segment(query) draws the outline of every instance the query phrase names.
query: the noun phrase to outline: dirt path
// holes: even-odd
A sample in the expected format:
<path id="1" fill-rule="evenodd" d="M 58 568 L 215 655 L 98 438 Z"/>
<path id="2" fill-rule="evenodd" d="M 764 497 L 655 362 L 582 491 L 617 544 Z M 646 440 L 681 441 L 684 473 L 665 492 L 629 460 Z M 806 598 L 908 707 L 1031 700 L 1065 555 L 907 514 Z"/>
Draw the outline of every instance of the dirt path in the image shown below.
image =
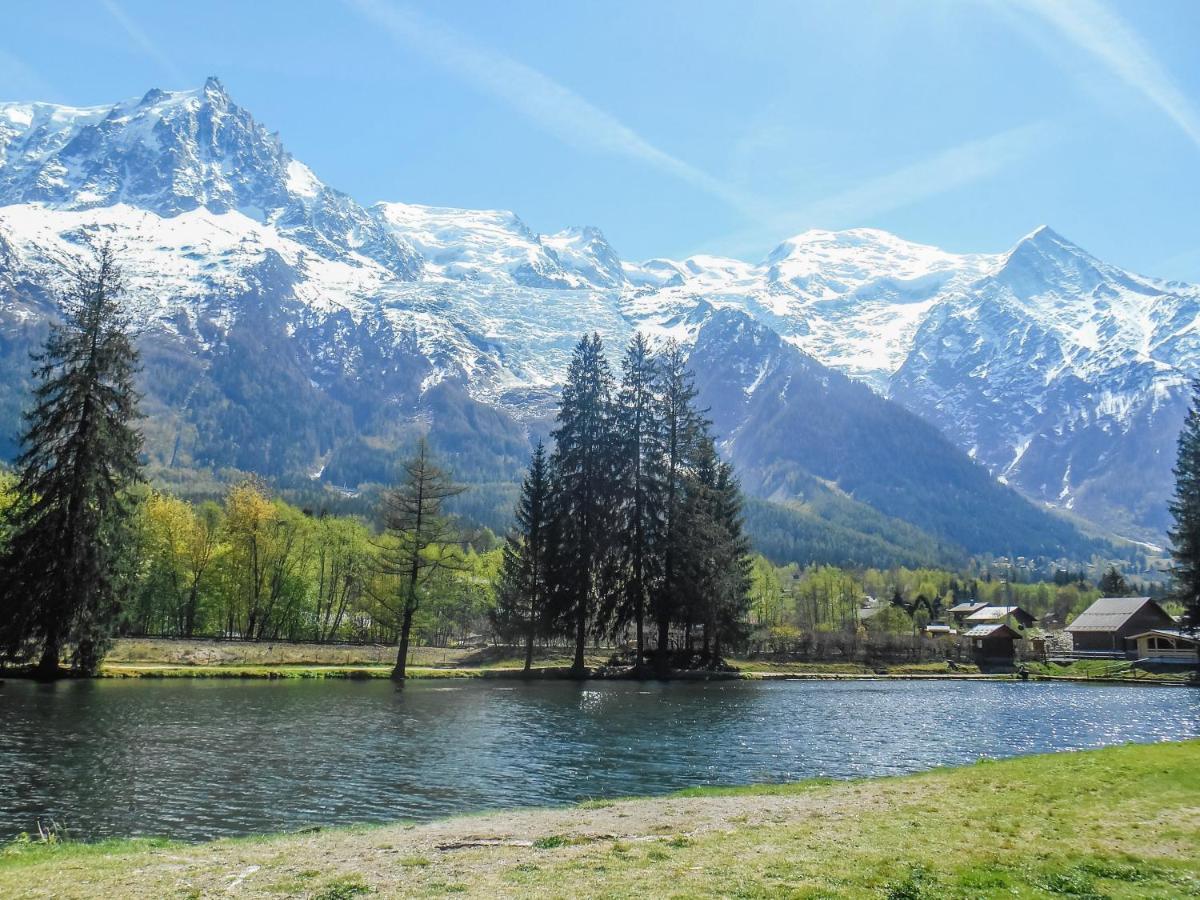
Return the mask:
<path id="1" fill-rule="evenodd" d="M 63 862 L 53 886 L 26 885 L 14 896 L 36 898 L 115 896 L 134 898 L 322 896 L 319 885 L 368 884 L 376 896 L 423 895 L 445 883 L 467 883 L 469 896 L 508 896 L 513 887 L 501 880 L 504 871 L 537 862 L 551 849 L 558 858 L 595 851 L 597 845 L 672 843 L 708 834 L 817 818 L 829 824 L 917 793 L 917 787 L 908 782 L 871 781 L 848 785 L 816 786 L 806 792 L 775 795 L 732 795 L 601 802 L 565 809 L 539 809 L 461 817 L 418 825 L 394 825 L 364 829 L 342 829 L 253 840 L 221 841 L 196 846 L 105 856 L 103 866 L 86 857 Z M 16 886 L 0 881 L 0 889 L 13 890 Z"/>

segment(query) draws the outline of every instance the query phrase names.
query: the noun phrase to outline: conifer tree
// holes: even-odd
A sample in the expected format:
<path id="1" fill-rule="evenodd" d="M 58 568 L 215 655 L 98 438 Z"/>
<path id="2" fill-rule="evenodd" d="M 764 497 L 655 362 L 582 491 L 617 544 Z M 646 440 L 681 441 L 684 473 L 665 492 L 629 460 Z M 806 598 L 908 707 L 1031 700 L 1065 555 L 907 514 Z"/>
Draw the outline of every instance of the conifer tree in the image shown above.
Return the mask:
<path id="1" fill-rule="evenodd" d="M 556 442 L 552 460 L 552 528 L 554 533 L 549 570 L 551 609 L 555 621 L 574 638 L 575 650 L 572 672 L 578 677 L 585 675 L 584 650 L 589 627 L 601 607 L 614 579 L 614 511 L 615 497 L 612 377 L 598 333 L 582 338 L 574 352 L 563 389 L 554 437 Z"/>
<path id="2" fill-rule="evenodd" d="M 662 672 L 669 667 L 669 640 L 671 628 L 688 592 L 687 580 L 694 565 L 688 558 L 696 549 L 695 537 L 689 533 L 686 510 L 688 469 L 708 422 L 694 407 L 696 392 L 683 347 L 672 340 L 664 349 L 659 361 L 656 393 L 660 399 L 663 442 L 664 513 L 661 542 L 662 564 L 662 579 L 652 604 L 652 611 L 658 630 L 656 664 Z"/>
<path id="3" fill-rule="evenodd" d="M 504 549 L 497 604 L 492 616 L 495 625 L 500 634 L 520 636 L 525 646 L 524 672 L 528 673 L 532 665 L 534 639 L 545 623 L 547 596 L 547 546 L 551 536 L 549 467 L 543 444 L 539 440 L 523 483 L 515 515 L 515 527 L 508 537 Z"/>
<path id="4" fill-rule="evenodd" d="M 24 659 L 39 651 L 38 675 L 56 677 L 64 645 L 74 645 L 73 666 L 87 673 L 98 667 L 118 609 L 122 566 L 131 542 L 130 524 L 134 506 L 128 490 L 139 480 L 140 435 L 135 428 L 138 397 L 133 384 L 139 358 L 129 335 L 129 321 L 122 305 L 123 281 L 114 251 L 107 244 L 95 250 L 92 260 L 71 268 L 61 299 L 62 322 L 53 326 L 42 353 L 35 357 L 33 407 L 27 414 L 18 469 L 17 500 L 9 546 L 0 561 L 0 655 Z"/>
<path id="5" fill-rule="evenodd" d="M 715 481 L 712 486 L 713 500 L 712 508 L 718 539 L 715 549 L 715 577 L 712 587 L 713 598 L 714 656 L 720 660 L 725 645 L 744 639 L 750 603 L 752 557 L 750 542 L 744 530 L 741 490 L 732 465 L 721 461 L 717 466 Z"/>
<path id="6" fill-rule="evenodd" d="M 632 339 L 622 360 L 622 381 L 617 400 L 617 487 L 619 494 L 617 532 L 620 542 L 621 582 L 612 617 L 614 631 L 633 623 L 636 643 L 635 666 L 639 674 L 643 668 L 645 646 L 644 623 L 651 602 L 662 586 L 662 535 L 666 514 L 665 446 L 660 402 L 656 392 L 658 384 L 658 366 L 647 339 L 639 332 Z"/>
<path id="7" fill-rule="evenodd" d="M 450 474 L 435 463 L 425 437 L 420 437 L 414 456 L 402 464 L 402 480 L 384 494 L 382 512 L 386 539 L 378 545 L 377 570 L 394 585 L 395 589 L 387 594 L 376 593 L 375 598 L 398 626 L 400 635 L 397 659 L 391 678 L 401 681 L 406 677 L 406 666 L 413 619 L 419 607 L 423 587 L 433 575 L 443 569 L 461 569 L 464 562 L 457 546 L 454 526 L 444 514 L 444 501 L 461 493 L 465 489 L 452 481 Z"/>
<path id="8" fill-rule="evenodd" d="M 1123 597 L 1129 595 L 1130 589 L 1125 578 L 1115 565 L 1110 565 L 1098 584 L 1102 596 L 1109 597 Z"/>
<path id="9" fill-rule="evenodd" d="M 1169 508 L 1175 523 L 1170 533 L 1174 563 L 1172 570 L 1173 590 L 1175 595 L 1185 607 L 1185 625 L 1193 630 L 1200 629 L 1200 378 L 1192 383 L 1192 402 L 1178 440 L 1177 461 L 1174 470 L 1176 481 L 1175 493 Z"/>

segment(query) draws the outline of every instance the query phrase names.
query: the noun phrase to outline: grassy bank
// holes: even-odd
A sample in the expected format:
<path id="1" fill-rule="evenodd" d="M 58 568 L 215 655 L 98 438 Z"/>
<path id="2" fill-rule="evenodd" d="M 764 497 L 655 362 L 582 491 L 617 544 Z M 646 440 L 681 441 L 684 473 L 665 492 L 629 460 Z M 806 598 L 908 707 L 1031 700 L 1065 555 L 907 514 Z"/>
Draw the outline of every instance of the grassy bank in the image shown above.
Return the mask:
<path id="1" fill-rule="evenodd" d="M 389 645 L 346 645 L 137 638 L 117 638 L 99 673 L 109 678 L 152 678 L 365 679 L 389 677 L 394 661 L 395 648 Z M 677 677 L 716 677 L 828 679 L 890 677 L 904 679 L 941 678 L 1014 678 L 1012 671 L 987 674 L 971 663 L 926 662 L 877 665 L 839 661 L 783 661 L 768 659 L 730 659 L 730 663 L 738 672 L 715 676 L 706 672 L 677 673 Z M 485 677 L 510 677 L 523 667 L 524 654 L 513 648 L 495 647 L 471 649 L 417 647 L 411 650 L 408 673 L 411 678 Z M 1025 664 L 1034 678 L 1121 681 L 1150 684 L 1194 683 L 1190 670 L 1179 667 L 1160 667 L 1153 670 L 1137 669 L 1107 660 L 1088 660 L 1065 665 L 1034 663 Z M 535 654 L 536 676 L 555 677 L 571 666 L 571 654 L 562 648 L 538 648 Z M 592 649 L 584 661 L 595 671 L 606 665 L 614 650 Z"/>
<path id="2" fill-rule="evenodd" d="M 359 896 L 680 897 L 1102 897 L 1200 897 L 1200 741 L 1022 758 L 898 778 L 691 791 L 665 798 L 590 802 L 574 808 L 489 814 L 424 824 L 347 829 L 190 845 L 133 841 L 93 845 L 12 845 L 0 855 L 0 897 L 302 897 L 329 900 Z"/>

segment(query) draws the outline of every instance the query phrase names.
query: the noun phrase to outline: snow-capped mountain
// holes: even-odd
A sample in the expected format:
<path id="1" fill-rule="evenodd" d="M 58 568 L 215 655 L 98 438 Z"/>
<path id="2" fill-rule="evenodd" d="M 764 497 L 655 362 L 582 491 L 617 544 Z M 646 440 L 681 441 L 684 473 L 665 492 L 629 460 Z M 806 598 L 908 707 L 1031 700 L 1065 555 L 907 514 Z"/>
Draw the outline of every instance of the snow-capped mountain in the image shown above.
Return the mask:
<path id="1" fill-rule="evenodd" d="M 1200 288 L 1140 278 L 1099 262 L 1048 230 L 1037 231 L 1005 255 L 957 255 L 870 229 L 807 232 L 784 241 L 759 263 L 705 256 L 637 263 L 623 260 L 594 226 L 538 235 L 511 212 L 459 210 L 384 201 L 368 208 L 323 183 L 211 78 L 199 91 L 151 92 L 115 106 L 78 109 L 38 103 L 0 103 L 0 420 L 6 432 L 14 425 L 26 350 L 53 312 L 50 291 L 62 263 L 100 239 L 116 242 L 127 270 L 130 300 L 145 324 L 150 448 L 162 465 L 233 465 L 280 475 L 301 473 L 349 484 L 385 476 L 396 435 L 414 421 L 439 429 L 459 468 L 506 479 L 521 465 L 529 432 L 542 429 L 573 345 L 583 331 L 600 331 L 615 352 L 636 329 L 694 344 L 716 361 L 711 337 L 730 314 L 818 368 L 804 390 L 832 390 L 828 366 L 915 410 L 998 476 L 1036 499 L 1067 506 L 1110 527 L 1160 534 L 1174 434 L 1182 414 L 1182 386 L 1199 353 Z M 725 436 L 729 453 L 754 457 L 749 445 L 779 446 L 763 429 L 792 428 L 805 400 L 757 369 L 736 392 L 723 391 L 714 418 L 740 430 Z M 763 491 L 786 494 L 787 476 L 756 457 Z M 756 364 L 741 350 L 718 358 L 727 374 Z M 751 419 L 737 419 L 734 396 L 760 411 Z"/>

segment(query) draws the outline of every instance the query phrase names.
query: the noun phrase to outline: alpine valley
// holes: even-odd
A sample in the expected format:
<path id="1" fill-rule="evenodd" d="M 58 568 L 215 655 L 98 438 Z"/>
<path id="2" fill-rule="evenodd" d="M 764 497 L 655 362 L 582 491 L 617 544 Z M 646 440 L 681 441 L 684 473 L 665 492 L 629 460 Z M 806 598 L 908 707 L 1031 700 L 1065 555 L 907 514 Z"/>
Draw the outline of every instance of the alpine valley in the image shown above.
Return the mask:
<path id="1" fill-rule="evenodd" d="M 1106 264 L 1044 226 L 996 255 L 957 255 L 874 230 L 810 231 L 784 241 L 758 264 L 713 257 L 625 262 L 593 226 L 537 235 L 511 212 L 458 210 L 388 202 L 367 207 L 327 186 L 211 79 L 198 91 L 150 93 L 110 107 L 71 108 L 40 103 L 0 103 L 0 459 L 14 457 L 30 357 L 55 314 L 53 290 L 62 262 L 105 240 L 120 250 L 140 339 L 147 448 L 155 477 L 182 481 L 185 473 L 257 472 L 287 489 L 341 497 L 386 481 L 415 430 L 423 429 L 460 479 L 478 486 L 463 499 L 463 514 L 501 528 L 533 440 L 551 428 L 558 384 L 579 335 L 598 330 L 614 358 L 635 330 L 685 343 L 719 441 L 752 497 L 747 522 L 760 549 L 780 559 L 879 564 L 940 562 L 983 552 L 1082 559 L 1100 547 L 1095 534 L 1163 542 L 1175 438 L 1185 413 L 1187 383 L 1200 357 L 1200 287 L 1138 276 Z"/>

